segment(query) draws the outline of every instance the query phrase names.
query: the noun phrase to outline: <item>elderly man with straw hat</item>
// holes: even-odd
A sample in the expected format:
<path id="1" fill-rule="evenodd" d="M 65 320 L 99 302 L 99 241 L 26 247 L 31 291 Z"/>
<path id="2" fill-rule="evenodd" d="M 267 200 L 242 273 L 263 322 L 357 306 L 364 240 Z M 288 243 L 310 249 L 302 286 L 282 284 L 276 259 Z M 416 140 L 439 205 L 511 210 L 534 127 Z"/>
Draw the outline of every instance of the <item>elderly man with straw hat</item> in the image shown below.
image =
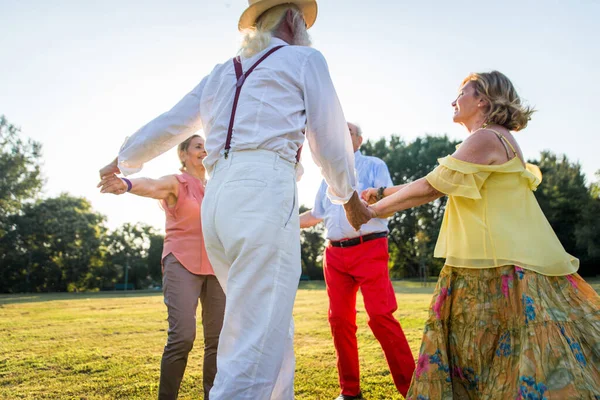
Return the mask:
<path id="1" fill-rule="evenodd" d="M 324 58 L 320 52 L 311 48 L 307 30 L 316 21 L 317 5 L 314 0 L 252 0 L 238 22 L 244 41 L 238 56 L 219 65 L 171 110 L 151 121 L 125 141 L 116 161 L 101 169 L 101 175 L 120 172 L 126 174 L 139 171 L 144 163 L 171 148 L 200 129 L 205 131 L 207 156 L 203 161 L 210 176 L 202 206 L 202 224 L 207 252 L 216 275 L 227 296 L 226 307 L 217 356 L 217 374 L 210 395 L 210 400 L 290 400 L 294 398 L 293 306 L 301 271 L 300 258 L 300 235 L 296 180 L 300 173 L 300 151 L 306 137 L 314 160 L 319 167 L 329 187 L 327 195 L 334 204 L 343 204 L 349 220 L 357 227 L 368 219 L 369 214 L 356 193 L 353 151 L 345 119 Z"/>

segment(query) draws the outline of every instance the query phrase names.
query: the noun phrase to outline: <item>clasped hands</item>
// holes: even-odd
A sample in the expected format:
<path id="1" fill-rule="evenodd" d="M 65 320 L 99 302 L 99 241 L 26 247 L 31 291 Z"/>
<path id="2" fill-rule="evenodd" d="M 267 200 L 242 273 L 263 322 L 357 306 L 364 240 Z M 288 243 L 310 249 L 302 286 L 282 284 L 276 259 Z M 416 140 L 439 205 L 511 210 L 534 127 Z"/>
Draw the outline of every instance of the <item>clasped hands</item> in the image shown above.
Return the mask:
<path id="1" fill-rule="evenodd" d="M 362 191 L 360 199 L 357 192 L 354 192 L 350 199 L 344 206 L 346 216 L 350 224 L 355 230 L 359 230 L 362 225 L 377 217 L 376 213 L 369 205 L 377 202 L 377 189 L 372 188 Z"/>
<path id="2" fill-rule="evenodd" d="M 120 173 L 117 163 L 116 159 L 101 169 L 99 172 L 101 180 L 98 184 L 97 187 L 101 189 L 101 193 L 109 193 L 118 195 L 127 192 L 127 185 L 122 179 L 116 176 Z"/>

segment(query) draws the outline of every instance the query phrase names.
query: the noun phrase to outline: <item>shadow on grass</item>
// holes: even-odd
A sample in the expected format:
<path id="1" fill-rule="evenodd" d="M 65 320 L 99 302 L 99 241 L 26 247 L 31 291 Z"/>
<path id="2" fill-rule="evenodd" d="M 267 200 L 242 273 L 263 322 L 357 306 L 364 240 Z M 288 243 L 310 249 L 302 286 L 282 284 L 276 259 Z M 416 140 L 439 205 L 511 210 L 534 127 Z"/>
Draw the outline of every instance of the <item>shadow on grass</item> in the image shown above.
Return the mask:
<path id="1" fill-rule="evenodd" d="M 298 289 L 301 290 L 325 290 L 326 288 L 325 281 L 315 280 L 313 281 L 300 281 Z"/>
<path id="2" fill-rule="evenodd" d="M 423 283 L 416 281 L 402 281 L 392 281 L 395 293 L 406 294 L 432 294 L 435 287 L 436 281 Z M 299 284 L 299 290 L 325 290 L 326 286 L 324 281 L 304 281 Z"/>
<path id="3" fill-rule="evenodd" d="M 5 305 L 55 301 L 68 301 L 92 299 L 127 298 L 145 297 L 154 296 L 162 296 L 162 292 L 153 290 L 140 290 L 138 291 L 111 291 L 93 292 L 71 293 L 36 293 L 14 294 L 0 295 L 0 309 Z M 428 294 L 432 293 L 436 283 L 427 283 L 425 287 L 421 282 L 402 281 L 393 281 L 394 289 L 396 293 L 411 293 L 416 294 L 423 293 Z M 299 290 L 320 291 L 324 291 L 326 286 L 324 281 L 304 281 L 299 284 Z"/>
<path id="4" fill-rule="evenodd" d="M 92 292 L 70 293 L 34 293 L 16 294 L 0 295 L 0 308 L 4 305 L 27 303 L 45 302 L 52 301 L 67 301 L 91 299 L 125 298 L 130 298 L 157 296 L 162 296 L 162 292 L 154 290 L 135 290 L 130 291 L 112 291 Z"/>
<path id="5" fill-rule="evenodd" d="M 55 301 L 67 301 L 93 299 L 126 298 L 148 297 L 155 296 L 162 296 L 162 292 L 155 290 L 139 290 L 137 291 L 110 291 L 94 292 L 72 293 L 42 293 L 12 294 L 0 295 L 0 308 L 6 305 L 28 303 Z M 436 282 L 432 281 L 428 282 L 423 282 L 411 280 L 404 280 L 402 281 L 392 281 L 395 293 L 404 294 L 432 294 L 435 287 Z M 303 281 L 299 283 L 299 290 L 319 291 L 327 289 L 324 281 Z M 600 294 L 600 277 L 586 278 L 584 279 Z"/>
<path id="6" fill-rule="evenodd" d="M 415 280 L 404 280 L 392 281 L 395 293 L 402 294 L 432 294 L 437 282 L 435 277 L 426 282 Z M 305 281 L 300 282 L 299 289 L 304 290 L 325 290 L 326 286 L 324 281 Z M 586 277 L 585 280 L 600 294 L 600 277 Z"/>

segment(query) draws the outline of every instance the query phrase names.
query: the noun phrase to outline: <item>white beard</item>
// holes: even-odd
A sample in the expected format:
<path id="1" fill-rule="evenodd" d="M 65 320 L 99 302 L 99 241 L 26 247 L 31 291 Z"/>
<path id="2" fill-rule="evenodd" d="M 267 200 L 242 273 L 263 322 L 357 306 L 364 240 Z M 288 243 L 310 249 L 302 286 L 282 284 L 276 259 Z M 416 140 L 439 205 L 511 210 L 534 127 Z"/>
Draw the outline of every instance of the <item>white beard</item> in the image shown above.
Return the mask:
<path id="1" fill-rule="evenodd" d="M 294 23 L 294 30 L 293 45 L 302 46 L 311 46 L 311 39 L 306 28 L 304 19 L 301 17 L 295 18 Z"/>

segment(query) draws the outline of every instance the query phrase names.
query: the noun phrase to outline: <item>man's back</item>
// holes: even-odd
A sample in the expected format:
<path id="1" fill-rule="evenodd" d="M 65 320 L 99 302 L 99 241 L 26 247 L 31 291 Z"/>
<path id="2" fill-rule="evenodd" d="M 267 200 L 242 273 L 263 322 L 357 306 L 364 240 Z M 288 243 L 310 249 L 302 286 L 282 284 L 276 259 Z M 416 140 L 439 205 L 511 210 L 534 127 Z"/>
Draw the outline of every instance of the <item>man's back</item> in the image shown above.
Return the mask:
<path id="1" fill-rule="evenodd" d="M 255 149 L 259 148 L 276 152 L 289 161 L 294 161 L 298 149 L 304 140 L 302 132 L 307 124 L 305 91 L 314 90 L 306 85 L 306 68 L 309 63 L 314 68 L 326 67 L 323 57 L 317 50 L 304 46 L 291 46 L 277 38 L 273 38 L 268 48 L 250 58 L 241 60 L 243 71 L 247 71 L 270 49 L 276 46 L 284 45 L 284 47 L 272 54 L 256 67 L 245 82 L 241 91 L 235 118 L 234 132 L 232 138 L 232 149 L 237 151 Z M 218 159 L 226 141 L 235 91 L 236 76 L 232 59 L 217 66 L 206 79 L 200 106 L 200 114 L 207 139 L 206 146 L 209 155 L 205 163 L 208 167 Z"/>
<path id="2" fill-rule="evenodd" d="M 325 60 L 321 53 L 307 46 L 292 46 L 274 36 L 267 47 L 252 57 L 242 61 L 242 69 L 246 72 L 275 46 L 284 46 L 264 59 L 243 82 L 235 115 L 232 119 L 237 80 L 232 59 L 215 67 L 212 72 L 170 110 L 145 125 L 126 140 L 119 153 L 118 166 L 126 175 L 141 170 L 143 164 L 171 148 L 199 129 L 205 132 L 207 156 L 204 163 L 210 176 L 216 162 L 223 154 L 226 143 L 230 124 L 232 124 L 231 151 L 260 150 L 272 151 L 285 160 L 295 163 L 298 151 L 304 140 L 303 131 L 309 144 L 313 158 L 330 186 L 329 197 L 339 203 L 346 203 L 354 192 L 352 145 L 346 136 L 346 121 Z"/>

